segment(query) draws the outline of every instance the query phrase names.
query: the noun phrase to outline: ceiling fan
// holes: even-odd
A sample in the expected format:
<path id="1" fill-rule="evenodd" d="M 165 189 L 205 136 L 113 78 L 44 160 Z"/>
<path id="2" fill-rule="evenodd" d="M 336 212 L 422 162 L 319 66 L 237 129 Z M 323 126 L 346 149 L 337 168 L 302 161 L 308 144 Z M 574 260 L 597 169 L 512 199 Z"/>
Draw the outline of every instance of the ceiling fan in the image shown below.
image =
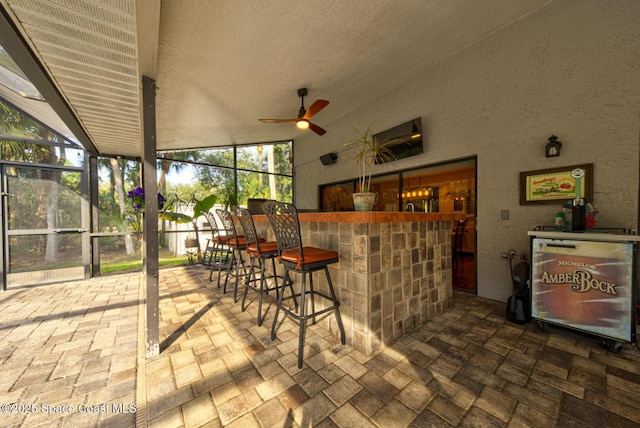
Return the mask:
<path id="1" fill-rule="evenodd" d="M 267 123 L 272 123 L 295 122 L 297 127 L 300 129 L 305 129 L 309 128 L 317 134 L 319 135 L 323 135 L 327 132 L 322 128 L 308 120 L 328 105 L 330 101 L 322 100 L 317 100 L 312 103 L 308 110 L 304 108 L 304 98 L 308 93 L 307 88 L 301 88 L 296 92 L 301 99 L 301 105 L 297 118 L 283 119 L 258 119 L 262 122 Z"/>

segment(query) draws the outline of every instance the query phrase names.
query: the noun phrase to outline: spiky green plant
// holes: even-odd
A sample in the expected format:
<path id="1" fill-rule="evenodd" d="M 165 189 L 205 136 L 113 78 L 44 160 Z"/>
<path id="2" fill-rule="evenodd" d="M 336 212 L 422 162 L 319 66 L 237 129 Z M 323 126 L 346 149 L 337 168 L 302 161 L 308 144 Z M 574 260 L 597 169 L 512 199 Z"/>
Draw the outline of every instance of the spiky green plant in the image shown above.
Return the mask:
<path id="1" fill-rule="evenodd" d="M 353 127 L 359 138 L 346 142 L 341 145 L 343 153 L 356 162 L 358 173 L 358 183 L 357 190 L 365 193 L 370 191 L 371 180 L 373 167 L 376 163 L 380 163 L 392 160 L 393 156 L 389 146 L 397 142 L 397 140 L 381 141 L 373 135 L 373 122 L 363 131 Z"/>

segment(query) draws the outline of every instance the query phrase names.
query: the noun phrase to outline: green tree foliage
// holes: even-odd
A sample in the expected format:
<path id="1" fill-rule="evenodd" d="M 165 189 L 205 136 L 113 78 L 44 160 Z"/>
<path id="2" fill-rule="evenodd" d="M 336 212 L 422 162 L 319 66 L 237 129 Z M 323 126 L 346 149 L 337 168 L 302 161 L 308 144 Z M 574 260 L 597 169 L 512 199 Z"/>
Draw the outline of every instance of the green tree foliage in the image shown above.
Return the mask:
<path id="1" fill-rule="evenodd" d="M 62 192 L 73 192 L 73 189 L 67 189 L 62 186 L 63 182 L 62 171 L 54 169 L 41 169 L 13 168 L 14 176 L 13 185 L 17 187 L 26 186 L 32 186 L 31 192 L 16 192 L 11 205 L 11 213 L 10 224 L 13 220 L 28 219 L 30 225 L 24 228 L 41 228 L 50 230 L 59 228 L 62 217 L 59 213 L 67 207 L 60 205 L 60 200 L 64 201 Z M 2 140 L 2 159 L 21 161 L 31 163 L 49 165 L 66 165 L 66 151 L 63 146 L 54 144 L 63 142 L 62 138 L 43 126 L 39 125 L 28 116 L 0 101 L 0 133 L 19 138 Z M 37 250 L 44 253 L 45 263 L 56 263 L 58 258 L 59 237 L 55 234 L 41 235 Z M 24 141 L 23 139 L 42 141 L 43 145 Z M 29 180 L 33 181 L 28 185 L 24 183 Z M 75 209 L 71 208 L 67 211 L 71 213 Z"/>
<path id="2" fill-rule="evenodd" d="M 237 148 L 237 184 L 235 181 L 233 165 L 233 149 L 227 148 L 204 151 L 198 161 L 202 164 L 195 167 L 195 176 L 198 183 L 204 188 L 222 195 L 222 204 L 230 199 L 234 202 L 226 205 L 246 205 L 248 198 L 259 198 L 276 199 L 290 202 L 292 198 L 292 185 L 291 142 L 281 142 L 283 143 L 241 146 Z M 273 153 L 273 159 L 269 159 L 269 153 Z"/>
<path id="3" fill-rule="evenodd" d="M 202 200 L 214 194 L 217 205 L 246 205 L 248 198 L 265 198 L 291 201 L 292 187 L 291 142 L 221 148 L 160 154 L 158 161 L 159 191 L 171 202 Z M 51 229 L 79 223 L 80 210 L 67 201 L 77 201 L 81 191 L 80 174 L 45 169 L 8 167 L 8 175 L 14 174 L 12 184 L 19 187 L 20 197 L 12 200 L 12 206 L 19 214 L 9 219 L 12 228 L 36 228 Z M 140 163 L 133 161 L 98 158 L 98 191 L 99 229 L 95 232 L 140 231 L 141 215 L 133 210 L 127 200 L 122 204 L 121 196 L 141 184 Z M 67 154 L 61 138 L 10 106 L 0 102 L 0 133 L 16 137 L 0 141 L 0 154 L 3 159 L 50 165 L 67 165 Z M 41 239 L 37 254 L 45 254 L 48 261 L 56 261 L 56 250 L 67 236 L 54 236 Z M 194 177 L 190 183 L 170 183 L 171 172 Z M 112 248 L 101 247 L 101 252 L 130 250 L 133 246 L 120 243 Z M 27 140 L 47 141 L 55 144 L 38 144 Z M 113 240 L 125 241 L 121 236 Z"/>

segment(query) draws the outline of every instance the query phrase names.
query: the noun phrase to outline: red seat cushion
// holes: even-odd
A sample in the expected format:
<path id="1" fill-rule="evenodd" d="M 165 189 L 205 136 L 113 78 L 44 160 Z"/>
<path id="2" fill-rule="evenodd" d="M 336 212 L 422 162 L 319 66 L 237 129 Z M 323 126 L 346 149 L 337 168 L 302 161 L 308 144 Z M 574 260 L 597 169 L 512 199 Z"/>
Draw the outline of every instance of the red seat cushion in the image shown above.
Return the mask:
<path id="1" fill-rule="evenodd" d="M 222 235 L 214 237 L 214 239 L 217 243 L 221 244 L 225 244 L 227 243 L 229 239 L 228 237 L 224 235 Z"/>
<path id="2" fill-rule="evenodd" d="M 240 246 L 245 246 L 248 244 L 245 237 L 243 236 L 238 236 L 237 240 L 234 238 L 230 238 L 229 243 L 230 245 L 235 246 L 239 245 Z M 265 238 L 258 238 L 258 242 L 263 243 L 261 242 L 265 242 Z"/>
<path id="3" fill-rule="evenodd" d="M 264 239 L 260 238 L 260 250 L 259 252 L 255 243 L 250 244 L 247 248 L 247 250 L 254 255 L 259 255 L 259 253 L 273 253 L 278 251 L 278 247 L 276 242 L 265 242 Z"/>
<path id="4" fill-rule="evenodd" d="M 229 245 L 236 246 L 245 246 L 247 243 L 244 235 L 239 235 L 238 234 L 237 239 L 234 237 L 229 237 L 228 241 Z"/>
<path id="5" fill-rule="evenodd" d="M 317 263 L 325 261 L 331 261 L 339 258 L 339 253 L 335 251 L 313 247 L 303 247 L 303 252 L 304 258 L 301 259 L 299 250 L 298 248 L 290 250 L 283 251 L 280 257 L 283 261 L 294 263 L 298 265 Z"/>

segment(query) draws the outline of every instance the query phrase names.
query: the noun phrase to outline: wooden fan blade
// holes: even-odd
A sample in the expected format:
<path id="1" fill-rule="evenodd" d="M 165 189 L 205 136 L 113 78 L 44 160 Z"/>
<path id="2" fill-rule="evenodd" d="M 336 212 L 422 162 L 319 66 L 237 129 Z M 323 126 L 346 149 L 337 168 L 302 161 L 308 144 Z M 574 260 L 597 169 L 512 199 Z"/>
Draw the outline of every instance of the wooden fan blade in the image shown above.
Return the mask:
<path id="1" fill-rule="evenodd" d="M 298 118 L 292 118 L 288 119 L 260 119 L 258 120 L 264 123 L 278 123 L 291 122 L 295 122 L 299 120 Z"/>
<path id="2" fill-rule="evenodd" d="M 309 128 L 315 132 L 317 134 L 321 136 L 325 134 L 326 132 L 327 131 L 317 125 L 313 124 L 314 123 L 309 122 Z"/>
<path id="3" fill-rule="evenodd" d="M 308 108 L 306 113 L 304 114 L 303 119 L 309 119 L 320 111 L 324 108 L 329 104 L 329 101 L 325 100 L 319 100 L 321 99 L 314 101 L 309 108 Z"/>

